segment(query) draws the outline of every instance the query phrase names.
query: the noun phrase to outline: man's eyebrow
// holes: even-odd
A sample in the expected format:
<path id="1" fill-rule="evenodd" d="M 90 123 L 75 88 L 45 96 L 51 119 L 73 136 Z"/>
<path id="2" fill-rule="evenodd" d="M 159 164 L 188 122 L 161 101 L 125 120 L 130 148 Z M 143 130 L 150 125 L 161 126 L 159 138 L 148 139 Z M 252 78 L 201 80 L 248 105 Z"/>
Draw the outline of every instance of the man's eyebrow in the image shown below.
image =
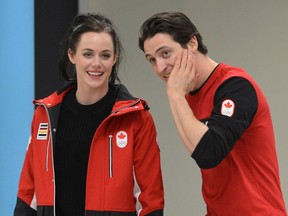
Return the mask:
<path id="1" fill-rule="evenodd" d="M 169 47 L 164 45 L 164 46 L 159 47 L 155 52 L 156 53 L 164 49 L 169 48 Z M 145 55 L 146 59 L 150 56 L 152 55 L 149 54 L 147 54 Z"/>

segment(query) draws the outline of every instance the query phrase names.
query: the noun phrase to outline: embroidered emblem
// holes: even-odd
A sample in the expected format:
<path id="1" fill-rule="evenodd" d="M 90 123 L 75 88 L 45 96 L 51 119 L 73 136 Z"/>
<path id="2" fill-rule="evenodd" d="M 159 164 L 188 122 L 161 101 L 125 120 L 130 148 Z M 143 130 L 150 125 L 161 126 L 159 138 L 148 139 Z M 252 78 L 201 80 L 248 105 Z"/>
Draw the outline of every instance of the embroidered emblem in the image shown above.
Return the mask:
<path id="1" fill-rule="evenodd" d="M 39 126 L 37 136 L 37 140 L 47 140 L 48 130 L 48 123 L 40 123 Z"/>
<path id="2" fill-rule="evenodd" d="M 116 143 L 119 148 L 123 148 L 126 147 L 126 146 L 128 142 L 128 137 L 126 132 L 124 131 L 119 131 L 116 136 Z"/>
<path id="3" fill-rule="evenodd" d="M 233 101 L 229 99 L 227 99 L 222 102 L 221 110 L 221 114 L 229 117 L 233 116 L 235 107 L 235 105 Z"/>

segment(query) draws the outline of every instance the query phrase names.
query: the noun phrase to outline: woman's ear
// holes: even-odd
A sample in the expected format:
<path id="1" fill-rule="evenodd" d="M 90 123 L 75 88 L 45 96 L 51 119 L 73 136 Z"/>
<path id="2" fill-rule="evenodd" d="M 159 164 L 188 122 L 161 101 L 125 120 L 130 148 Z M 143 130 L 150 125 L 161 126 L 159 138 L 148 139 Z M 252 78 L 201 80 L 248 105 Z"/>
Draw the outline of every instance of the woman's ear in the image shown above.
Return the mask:
<path id="1" fill-rule="evenodd" d="M 74 64 L 75 64 L 74 57 L 74 53 L 72 49 L 70 47 L 67 52 L 68 57 L 71 63 Z"/>
<path id="2" fill-rule="evenodd" d="M 114 57 L 113 62 L 113 66 L 117 61 L 119 56 L 117 55 L 119 54 L 115 54 Z"/>

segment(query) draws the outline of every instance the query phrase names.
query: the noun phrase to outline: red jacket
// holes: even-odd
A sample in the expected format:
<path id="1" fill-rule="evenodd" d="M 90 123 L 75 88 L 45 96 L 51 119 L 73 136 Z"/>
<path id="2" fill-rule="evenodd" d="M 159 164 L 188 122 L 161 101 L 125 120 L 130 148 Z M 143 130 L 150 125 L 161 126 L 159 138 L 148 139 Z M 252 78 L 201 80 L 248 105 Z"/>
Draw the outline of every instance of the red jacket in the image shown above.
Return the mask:
<path id="1" fill-rule="evenodd" d="M 132 97 L 123 85 L 119 85 L 117 93 L 118 97 L 111 114 L 102 122 L 95 133 L 91 147 L 88 165 L 86 187 L 86 215 L 104 215 L 104 212 L 114 212 L 115 216 L 124 214 L 127 215 L 163 215 L 164 201 L 164 197 L 162 178 L 160 166 L 160 153 L 156 138 L 156 131 L 154 123 L 145 101 Z M 55 215 L 54 210 L 55 184 L 54 180 L 53 151 L 52 151 L 55 139 L 55 134 L 57 130 L 57 121 L 62 100 L 69 88 L 61 92 L 56 92 L 44 99 L 33 101 L 37 106 L 33 117 L 30 142 L 29 142 L 19 184 L 18 197 L 14 214 L 15 216 L 34 215 Z"/>

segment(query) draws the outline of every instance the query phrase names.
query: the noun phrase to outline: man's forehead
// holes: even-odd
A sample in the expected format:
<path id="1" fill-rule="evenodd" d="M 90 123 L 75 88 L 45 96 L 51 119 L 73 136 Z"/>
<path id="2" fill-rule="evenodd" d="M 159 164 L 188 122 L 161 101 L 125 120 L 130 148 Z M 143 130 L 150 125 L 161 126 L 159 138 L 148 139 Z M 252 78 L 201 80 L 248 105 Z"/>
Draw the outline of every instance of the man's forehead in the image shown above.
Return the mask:
<path id="1" fill-rule="evenodd" d="M 144 52 L 147 54 L 157 53 L 160 50 L 167 48 L 169 48 L 169 43 L 174 42 L 172 38 L 169 34 L 159 33 L 153 36 L 154 37 L 149 38 L 144 41 Z"/>

